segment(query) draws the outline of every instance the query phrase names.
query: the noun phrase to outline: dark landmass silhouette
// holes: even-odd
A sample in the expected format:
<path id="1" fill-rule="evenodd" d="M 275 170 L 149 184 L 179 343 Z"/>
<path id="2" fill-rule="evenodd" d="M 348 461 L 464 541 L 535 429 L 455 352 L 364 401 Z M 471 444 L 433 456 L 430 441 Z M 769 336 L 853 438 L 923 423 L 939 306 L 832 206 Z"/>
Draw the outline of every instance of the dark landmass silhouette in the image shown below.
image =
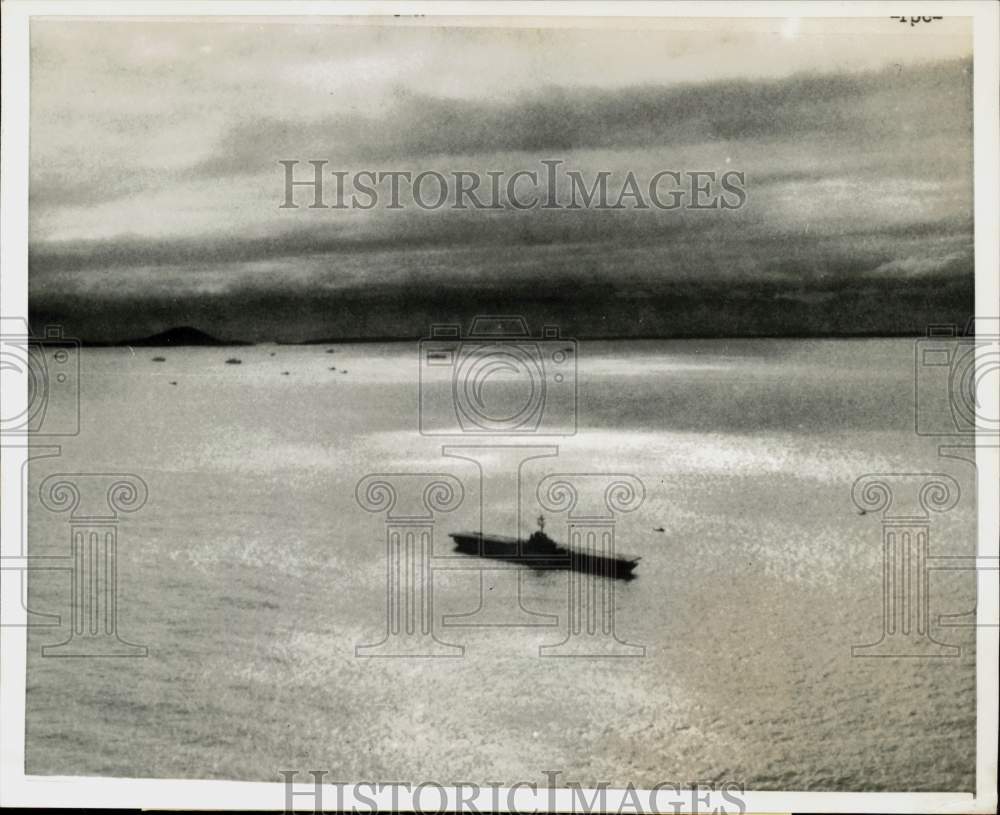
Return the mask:
<path id="1" fill-rule="evenodd" d="M 191 326 L 179 326 L 168 329 L 147 337 L 119 341 L 105 342 L 82 340 L 83 345 L 93 347 L 190 347 L 194 346 L 209 347 L 240 346 L 252 345 L 253 343 L 244 340 L 220 339 Z"/>
<path id="2" fill-rule="evenodd" d="M 952 324 L 963 330 L 974 310 L 974 277 L 971 268 L 961 274 L 931 275 L 915 279 L 871 279 L 864 276 L 792 286 L 788 281 L 664 282 L 655 287 L 580 280 L 558 287 L 543 277 L 534 282 L 514 281 L 492 288 L 435 286 L 427 288 L 366 285 L 333 292 L 318 290 L 308 294 L 275 290 L 209 294 L 182 303 L 176 298 L 122 298 L 104 303 L 96 316 L 94 301 L 62 294 L 57 301 L 40 296 L 31 298 L 30 321 L 37 335 L 45 325 L 62 325 L 65 336 L 83 339 L 87 345 L 145 346 L 228 345 L 272 341 L 294 345 L 324 345 L 415 341 L 428 336 L 434 324 L 458 325 L 463 338 L 476 315 L 518 315 L 526 321 L 531 338 L 540 338 L 544 326 L 558 326 L 560 337 L 584 340 L 659 339 L 804 338 L 926 336 L 930 325 Z M 161 331 L 169 314 L 183 309 L 192 312 L 174 325 L 208 327 L 213 336 L 189 328 Z M 153 334 L 139 340 L 120 340 L 116 337 L 138 337 Z"/>

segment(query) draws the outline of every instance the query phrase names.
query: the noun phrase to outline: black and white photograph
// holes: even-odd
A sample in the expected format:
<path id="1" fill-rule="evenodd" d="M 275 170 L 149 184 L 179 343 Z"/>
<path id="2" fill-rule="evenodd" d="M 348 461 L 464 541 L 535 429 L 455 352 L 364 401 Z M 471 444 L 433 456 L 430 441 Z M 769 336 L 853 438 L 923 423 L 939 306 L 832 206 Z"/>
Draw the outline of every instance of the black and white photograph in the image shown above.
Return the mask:
<path id="1" fill-rule="evenodd" d="M 38 3 L 4 2 L 2 384 L 2 805 L 239 808 L 316 811 L 754 812 L 767 811 L 991 812 L 996 811 L 1000 330 L 997 239 L 997 7 L 990 3 L 702 4 L 499 3 L 307 4 Z"/>

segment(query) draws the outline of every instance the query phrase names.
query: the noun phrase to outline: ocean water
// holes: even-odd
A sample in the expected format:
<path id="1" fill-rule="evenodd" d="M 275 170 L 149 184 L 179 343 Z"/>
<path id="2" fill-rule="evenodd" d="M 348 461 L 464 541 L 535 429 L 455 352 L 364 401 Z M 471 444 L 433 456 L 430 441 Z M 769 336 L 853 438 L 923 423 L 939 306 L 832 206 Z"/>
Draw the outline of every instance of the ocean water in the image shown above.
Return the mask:
<path id="1" fill-rule="evenodd" d="M 733 780 L 755 789 L 852 790 L 972 790 L 975 758 L 975 655 L 972 629 L 938 627 L 936 615 L 968 612 L 976 602 L 972 574 L 935 573 L 930 584 L 933 636 L 962 648 L 958 658 L 853 658 L 850 647 L 879 640 L 882 624 L 881 515 L 860 513 L 850 499 L 854 479 L 869 473 L 947 473 L 961 485 L 961 500 L 931 521 L 931 555 L 975 553 L 974 473 L 967 464 L 938 456 L 936 441 L 915 434 L 913 340 L 592 342 L 579 344 L 575 407 L 557 406 L 577 422 L 575 435 L 495 438 L 421 435 L 420 357 L 416 345 L 259 346 L 235 349 L 84 349 L 81 353 L 81 434 L 65 441 L 60 457 L 36 460 L 30 470 L 29 539 L 31 555 L 67 555 L 71 544 L 67 516 L 44 508 L 36 498 L 43 479 L 54 473 L 135 473 L 149 486 L 148 502 L 118 524 L 118 626 L 122 638 L 148 647 L 148 657 L 127 659 L 42 657 L 41 648 L 68 638 L 69 572 L 32 572 L 28 588 L 31 609 L 62 614 L 63 626 L 29 631 L 26 749 L 28 773 L 279 781 L 279 769 L 328 769 L 336 779 L 543 782 L 546 769 L 587 786 Z M 571 584 L 566 573 L 480 571 L 487 563 L 451 554 L 447 533 L 465 529 L 528 533 L 541 512 L 553 537 L 565 541 L 567 518 L 540 506 L 536 486 L 551 474 L 627 475 L 644 485 L 642 506 L 614 518 L 617 547 L 642 557 L 633 582 L 616 584 L 611 606 L 618 639 L 644 650 L 632 657 L 541 658 L 539 648 L 566 640 Z M 372 472 L 450 474 L 463 486 L 460 506 L 434 516 L 433 632 L 441 642 L 465 648 L 460 659 L 357 658 L 355 647 L 381 641 L 387 626 L 386 514 L 359 506 L 355 486 Z M 505 622 L 516 589 L 533 625 L 455 626 L 444 622 Z M 432 414 L 452 396 L 446 383 L 423 401 Z M 534 448 L 527 450 L 446 451 L 442 448 L 499 444 Z M 481 605 L 494 617 L 464 617 Z"/>

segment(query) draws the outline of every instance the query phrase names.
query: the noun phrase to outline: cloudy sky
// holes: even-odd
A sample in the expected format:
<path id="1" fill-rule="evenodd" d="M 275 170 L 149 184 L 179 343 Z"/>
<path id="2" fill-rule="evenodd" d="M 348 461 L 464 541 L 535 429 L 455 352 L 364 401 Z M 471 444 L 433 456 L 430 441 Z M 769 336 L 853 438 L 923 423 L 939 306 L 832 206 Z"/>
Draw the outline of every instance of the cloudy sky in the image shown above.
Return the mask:
<path id="1" fill-rule="evenodd" d="M 55 320 L 86 339 L 121 339 L 189 323 L 221 336 L 293 340 L 319 336 L 418 336 L 431 321 L 513 311 L 587 335 L 915 332 L 929 323 L 961 319 L 972 310 L 971 27 L 959 18 L 912 27 L 888 20 L 613 21 L 609 22 L 424 20 L 241 20 L 35 20 L 32 25 L 31 102 L 31 310 L 35 322 Z M 561 159 L 569 169 L 649 178 L 659 170 L 745 171 L 748 204 L 732 211 L 468 211 L 283 209 L 283 160 L 322 159 L 351 174 L 360 170 L 537 170 L 541 159 Z"/>

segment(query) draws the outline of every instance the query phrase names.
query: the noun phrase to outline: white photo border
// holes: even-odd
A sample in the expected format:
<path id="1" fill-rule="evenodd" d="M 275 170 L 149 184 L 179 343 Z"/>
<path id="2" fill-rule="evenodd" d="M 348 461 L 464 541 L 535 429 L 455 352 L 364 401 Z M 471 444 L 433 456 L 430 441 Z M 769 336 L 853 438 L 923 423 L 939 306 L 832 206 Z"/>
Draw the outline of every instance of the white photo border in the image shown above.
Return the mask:
<path id="1" fill-rule="evenodd" d="M 973 18 L 976 315 L 1000 314 L 1000 238 L 998 234 L 1000 60 L 998 56 L 1000 5 L 990 0 L 890 2 L 754 2 L 524 2 L 327 2 L 254 0 L 99 2 L 6 0 L 2 4 L 2 152 L 0 156 L 0 310 L 5 317 L 27 317 L 28 218 L 29 26 L 31 17 L 201 17 L 403 15 L 462 17 L 887 17 L 895 15 L 942 15 Z M 28 776 L 24 773 L 25 744 L 26 629 L 21 603 L 2 601 L 5 626 L 0 637 L 0 806 L 285 810 L 285 783 L 88 777 Z M 978 584 L 976 793 L 857 793 L 747 790 L 744 796 L 747 812 L 987 813 L 996 811 L 998 704 L 998 601 L 1000 590 L 995 572 L 980 571 Z M 27 456 L 27 446 L 5 446 L 0 455 L 1 506 L 0 537 L 4 553 L 22 553 L 21 467 Z M 978 556 L 998 556 L 998 485 L 1000 481 L 1000 451 L 995 447 L 978 446 Z M 572 808 L 571 789 L 557 790 L 552 798 L 522 788 L 500 799 L 531 810 L 548 800 L 565 812 Z M 27 379 L 21 388 L 3 390 L 4 415 L 14 415 L 27 404 Z M 707 812 L 733 801 L 698 791 Z M 629 806 L 622 791 L 607 790 L 607 808 Z M 371 794 L 382 810 L 391 804 L 390 790 Z M 484 790 L 475 805 L 490 811 L 489 790 Z M 369 806 L 368 801 L 345 796 L 342 806 Z M 413 797 L 397 790 L 397 805 L 404 810 Z M 325 801 L 337 801 L 333 785 L 324 788 Z M 296 808 L 313 809 L 308 797 L 296 801 Z M 997 415 L 996 404 L 987 407 L 988 415 Z"/>

